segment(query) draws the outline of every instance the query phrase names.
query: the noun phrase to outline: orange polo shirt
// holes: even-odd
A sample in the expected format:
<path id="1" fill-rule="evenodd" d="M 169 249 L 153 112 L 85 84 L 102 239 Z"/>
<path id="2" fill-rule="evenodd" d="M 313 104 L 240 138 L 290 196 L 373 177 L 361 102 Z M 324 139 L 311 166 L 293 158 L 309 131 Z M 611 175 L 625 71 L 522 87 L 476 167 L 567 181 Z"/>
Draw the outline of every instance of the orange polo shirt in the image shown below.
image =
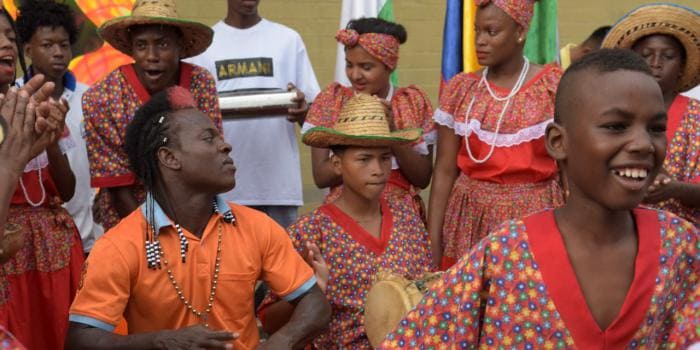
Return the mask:
<path id="1" fill-rule="evenodd" d="M 189 242 L 185 264 L 181 260 L 178 234 L 171 222 L 155 202 L 154 215 L 162 250 L 184 295 L 197 310 L 204 311 L 209 297 L 215 264 L 218 229 L 222 228 L 222 245 L 220 271 L 215 300 L 208 318 L 209 327 L 216 330 L 226 330 L 239 333 L 241 337 L 233 343 L 236 349 L 254 349 L 259 342 L 253 307 L 255 280 L 263 280 L 276 293 L 288 300 L 293 300 L 312 288 L 316 281 L 312 270 L 295 250 L 285 230 L 264 214 L 249 208 L 225 202 L 217 196 L 218 207 L 231 210 L 235 218 L 233 223 L 224 222 L 223 213 L 213 213 L 200 239 L 184 229 L 184 233 Z M 111 332 L 123 316 L 127 320 L 130 334 L 169 329 L 176 329 L 204 322 L 185 307 L 168 277 L 166 268 L 148 269 L 144 246 L 146 227 L 146 206 L 142 207 L 125 218 L 96 242 L 86 262 L 77 294 L 70 311 L 70 320 L 106 330 Z"/>

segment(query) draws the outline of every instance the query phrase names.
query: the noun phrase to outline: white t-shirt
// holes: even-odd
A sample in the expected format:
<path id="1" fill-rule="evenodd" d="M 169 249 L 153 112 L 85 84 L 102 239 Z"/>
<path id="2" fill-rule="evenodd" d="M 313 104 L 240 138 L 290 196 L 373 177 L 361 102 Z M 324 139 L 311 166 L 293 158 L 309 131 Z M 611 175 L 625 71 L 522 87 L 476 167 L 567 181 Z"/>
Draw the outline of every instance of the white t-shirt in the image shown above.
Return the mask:
<path id="1" fill-rule="evenodd" d="M 697 86 L 683 93 L 683 95 L 699 100 L 700 100 L 700 85 Z"/>
<path id="2" fill-rule="evenodd" d="M 72 217 L 80 234 L 84 251 L 89 253 L 95 241 L 104 233 L 102 226 L 94 222 L 92 210 L 93 203 L 96 192 L 90 185 L 90 175 L 86 144 L 83 136 L 83 118 L 81 102 L 83 94 L 89 87 L 77 81 L 69 71 L 64 78 L 64 91 L 61 97 L 68 101 L 69 109 L 66 119 L 66 125 L 72 137 L 73 147 L 65 153 L 68 159 L 70 167 L 75 177 L 75 188 L 73 197 L 63 205 Z M 16 82 L 18 86 L 24 85 L 24 78 L 19 78 Z"/>
<path id="3" fill-rule="evenodd" d="M 305 94 L 307 101 L 312 101 L 320 90 L 303 42 L 299 34 L 286 26 L 263 19 L 258 24 L 246 29 L 239 29 L 228 25 L 222 21 L 213 26 L 214 34 L 213 42 L 206 52 L 187 61 L 208 69 L 216 79 L 218 92 L 225 91 L 258 88 L 278 88 L 285 89 L 290 81 Z M 232 154 L 237 168 L 235 189 L 224 194 L 225 199 L 244 205 L 274 205 L 303 206 L 302 184 L 295 125 L 283 116 L 271 116 L 239 120 L 226 120 L 223 124 L 225 140 L 233 146 Z"/>

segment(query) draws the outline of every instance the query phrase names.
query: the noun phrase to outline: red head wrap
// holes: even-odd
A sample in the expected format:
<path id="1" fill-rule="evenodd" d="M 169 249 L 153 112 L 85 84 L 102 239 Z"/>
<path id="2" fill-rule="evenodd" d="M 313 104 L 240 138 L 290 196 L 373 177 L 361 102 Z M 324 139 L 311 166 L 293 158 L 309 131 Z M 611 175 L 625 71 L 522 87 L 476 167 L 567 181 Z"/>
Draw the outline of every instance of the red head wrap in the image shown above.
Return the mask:
<path id="1" fill-rule="evenodd" d="M 196 108 L 193 96 L 188 90 L 180 86 L 173 86 L 167 89 L 167 95 L 169 104 L 171 108 L 175 111 L 183 109 Z"/>
<path id="2" fill-rule="evenodd" d="M 379 60 L 392 70 L 396 67 L 399 55 L 399 48 L 400 42 L 392 35 L 377 33 L 368 33 L 360 34 L 356 31 L 352 29 L 341 29 L 336 34 L 336 40 L 349 48 L 359 45 L 371 55 Z"/>
<path id="3" fill-rule="evenodd" d="M 474 0 L 476 6 L 484 6 L 491 2 L 496 6 L 505 12 L 527 31 L 534 12 L 534 4 L 535 0 Z"/>

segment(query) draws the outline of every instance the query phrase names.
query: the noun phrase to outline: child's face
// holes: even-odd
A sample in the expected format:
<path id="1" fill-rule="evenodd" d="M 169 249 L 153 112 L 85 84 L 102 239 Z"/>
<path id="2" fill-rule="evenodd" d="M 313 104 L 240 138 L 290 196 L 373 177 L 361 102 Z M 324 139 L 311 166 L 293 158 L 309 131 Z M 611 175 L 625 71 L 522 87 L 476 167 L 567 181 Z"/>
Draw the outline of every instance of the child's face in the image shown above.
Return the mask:
<path id="1" fill-rule="evenodd" d="M 334 154 L 332 160 L 333 167 L 337 175 L 342 176 L 344 191 L 348 190 L 368 200 L 378 200 L 388 180 L 391 170 L 391 160 L 392 154 L 391 149 L 387 147 L 377 148 L 349 147 L 338 155 Z"/>
<path id="2" fill-rule="evenodd" d="M 653 77 L 637 72 L 621 70 L 607 73 L 584 71 L 576 81 L 577 102 L 570 104 L 576 107 L 564 113 L 561 143 L 564 159 L 560 159 L 571 190 L 569 200 L 584 199 L 612 210 L 627 210 L 635 207 L 641 202 L 663 163 L 666 146 L 665 134 L 666 116 L 663 98 L 659 87 Z"/>
<path id="3" fill-rule="evenodd" d="M 48 80 L 57 81 L 62 78 L 72 58 L 72 54 L 69 35 L 64 27 L 47 27 L 39 27 L 29 41 L 24 47 L 25 56 L 31 59 L 32 65 L 38 73 L 44 74 Z"/>
<path id="4" fill-rule="evenodd" d="M 652 35 L 641 39 L 634 44 L 633 50 L 643 57 L 649 65 L 663 92 L 672 92 L 677 90 L 678 82 L 684 66 L 683 57 L 684 52 L 681 44 L 675 38 L 665 35 Z"/>

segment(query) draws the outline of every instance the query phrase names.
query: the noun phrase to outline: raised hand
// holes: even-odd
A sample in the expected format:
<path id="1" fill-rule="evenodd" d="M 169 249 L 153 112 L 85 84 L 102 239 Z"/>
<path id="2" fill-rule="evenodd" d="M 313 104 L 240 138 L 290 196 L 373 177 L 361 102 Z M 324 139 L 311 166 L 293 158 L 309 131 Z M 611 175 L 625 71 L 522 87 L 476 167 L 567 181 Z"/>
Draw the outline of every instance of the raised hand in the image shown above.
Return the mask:
<path id="1" fill-rule="evenodd" d="M 299 90 L 298 91 L 293 83 L 289 83 L 287 87 L 288 91 L 296 91 L 297 95 L 293 100 L 297 105 L 297 107 L 289 108 L 288 111 L 288 115 L 287 119 L 291 122 L 303 123 L 309 108 L 309 106 L 305 98 L 305 94 Z"/>

